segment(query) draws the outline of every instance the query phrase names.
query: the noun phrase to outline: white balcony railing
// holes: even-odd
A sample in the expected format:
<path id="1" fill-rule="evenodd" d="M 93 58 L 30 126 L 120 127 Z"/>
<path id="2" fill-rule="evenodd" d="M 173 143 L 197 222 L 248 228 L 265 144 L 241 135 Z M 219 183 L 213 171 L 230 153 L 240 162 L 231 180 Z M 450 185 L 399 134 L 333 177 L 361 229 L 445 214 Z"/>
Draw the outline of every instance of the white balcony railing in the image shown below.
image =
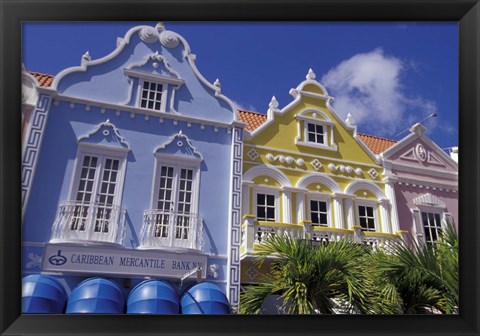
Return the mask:
<path id="1" fill-rule="evenodd" d="M 125 234 L 125 210 L 118 206 L 95 203 L 85 203 L 74 201 L 67 201 L 60 203 L 55 221 L 52 227 L 52 233 L 50 242 L 72 242 L 79 241 L 84 242 L 122 244 Z"/>
<path id="2" fill-rule="evenodd" d="M 203 230 L 202 223 L 198 215 L 193 213 L 183 213 L 179 212 L 152 209 L 144 211 L 144 220 L 140 235 L 140 244 L 139 248 L 150 249 L 175 248 L 186 249 L 201 250 L 203 243 Z"/>
<path id="3" fill-rule="evenodd" d="M 255 245 L 261 244 L 267 240 L 269 236 L 276 235 L 287 235 L 295 239 L 306 239 L 312 241 L 313 244 L 324 244 L 337 241 L 344 239 L 352 241 L 359 244 L 365 244 L 370 246 L 374 249 L 382 249 L 389 252 L 394 241 L 406 241 L 406 233 L 401 231 L 397 234 L 393 234 L 373 232 L 364 232 L 360 226 L 355 226 L 350 229 L 343 229 L 312 225 L 307 221 L 301 225 L 261 221 L 257 221 L 254 215 L 245 215 L 242 227 L 242 245 L 243 253 L 254 253 L 255 249 Z"/>

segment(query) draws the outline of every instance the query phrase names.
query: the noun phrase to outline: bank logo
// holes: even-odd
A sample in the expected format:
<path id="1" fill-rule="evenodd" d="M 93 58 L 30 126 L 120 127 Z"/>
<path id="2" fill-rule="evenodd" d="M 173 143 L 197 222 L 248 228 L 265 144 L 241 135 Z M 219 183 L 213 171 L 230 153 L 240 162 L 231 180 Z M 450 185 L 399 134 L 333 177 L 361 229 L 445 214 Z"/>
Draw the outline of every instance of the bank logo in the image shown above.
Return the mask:
<path id="1" fill-rule="evenodd" d="M 60 266 L 66 263 L 67 262 L 67 258 L 65 256 L 61 255 L 61 250 L 58 250 L 57 254 L 52 256 L 48 259 L 49 263 L 56 266 Z"/>

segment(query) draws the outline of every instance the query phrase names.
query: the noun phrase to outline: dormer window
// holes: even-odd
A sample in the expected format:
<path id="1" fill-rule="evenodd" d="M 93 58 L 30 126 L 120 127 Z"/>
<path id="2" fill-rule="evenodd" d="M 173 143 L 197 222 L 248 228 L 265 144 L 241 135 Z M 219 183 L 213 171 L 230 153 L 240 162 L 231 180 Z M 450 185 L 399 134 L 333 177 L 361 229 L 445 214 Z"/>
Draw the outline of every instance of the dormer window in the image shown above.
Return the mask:
<path id="1" fill-rule="evenodd" d="M 320 125 L 311 123 L 307 123 L 307 134 L 306 138 L 308 139 L 308 142 L 320 144 L 325 144 L 325 134 L 323 125 Z"/>
<path id="2" fill-rule="evenodd" d="M 161 98 L 166 98 L 167 94 L 167 85 L 163 85 L 160 83 L 156 83 L 143 80 L 141 87 L 141 92 L 139 96 L 139 106 L 143 108 L 159 111 L 165 111 L 165 99 Z"/>
<path id="3" fill-rule="evenodd" d="M 335 125 L 325 113 L 319 110 L 305 110 L 296 116 L 298 123 L 298 134 L 295 140 L 295 144 L 329 150 L 337 150 L 337 146 L 334 137 L 334 129 Z"/>

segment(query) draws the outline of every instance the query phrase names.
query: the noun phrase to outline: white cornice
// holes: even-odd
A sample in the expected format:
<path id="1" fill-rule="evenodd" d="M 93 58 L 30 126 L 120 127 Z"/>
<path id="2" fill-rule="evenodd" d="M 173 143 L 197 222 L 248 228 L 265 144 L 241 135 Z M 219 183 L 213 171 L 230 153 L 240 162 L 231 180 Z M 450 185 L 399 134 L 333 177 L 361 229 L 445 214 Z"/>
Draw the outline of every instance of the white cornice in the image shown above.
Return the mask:
<path id="1" fill-rule="evenodd" d="M 448 191 L 450 190 L 455 192 L 458 191 L 458 184 L 449 184 L 433 182 L 422 180 L 411 178 L 398 177 L 398 181 L 395 183 L 401 185 L 406 185 L 414 187 L 429 189 L 438 190 L 443 190 Z"/>
<path id="2" fill-rule="evenodd" d="M 432 176 L 433 177 L 437 177 L 455 180 L 458 180 L 458 174 L 456 171 L 455 173 L 451 172 L 445 172 L 444 170 L 432 169 L 433 168 L 414 167 L 407 165 L 400 164 L 393 162 L 390 161 L 391 165 L 391 169 L 396 169 L 394 170 L 400 171 L 417 174 L 428 175 Z"/>
<path id="3" fill-rule="evenodd" d="M 62 101 L 89 106 L 93 106 L 101 108 L 130 113 L 153 117 L 190 122 L 202 125 L 206 125 L 215 126 L 223 128 L 238 127 L 243 129 L 246 125 L 246 124 L 240 121 L 233 121 L 230 123 L 224 123 L 205 119 L 201 119 L 182 115 L 150 110 L 132 106 L 101 102 L 99 101 L 61 95 L 54 90 L 49 88 L 38 88 L 39 92 L 47 94 L 57 101 Z"/>
<path id="4" fill-rule="evenodd" d="M 129 76 L 145 79 L 149 81 L 155 82 L 166 83 L 176 85 L 182 85 L 185 81 L 182 79 L 178 79 L 159 75 L 149 74 L 129 69 L 124 69 L 124 73 Z"/>

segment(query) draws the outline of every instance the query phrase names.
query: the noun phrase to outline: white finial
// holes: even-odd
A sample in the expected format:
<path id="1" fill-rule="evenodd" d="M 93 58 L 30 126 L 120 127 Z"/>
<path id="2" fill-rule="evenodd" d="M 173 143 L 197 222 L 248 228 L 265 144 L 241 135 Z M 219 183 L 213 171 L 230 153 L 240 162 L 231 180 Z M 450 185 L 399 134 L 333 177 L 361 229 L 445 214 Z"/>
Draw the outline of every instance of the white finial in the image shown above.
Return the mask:
<path id="1" fill-rule="evenodd" d="M 89 51 L 87 51 L 83 54 L 82 59 L 88 61 L 92 60 L 91 59 L 91 55 L 90 57 Z"/>
<path id="2" fill-rule="evenodd" d="M 213 84 L 215 86 L 219 88 L 221 87 L 221 84 L 218 78 L 217 78 Z"/>
<path id="3" fill-rule="evenodd" d="M 163 22 L 158 22 L 155 27 L 156 30 L 160 32 L 164 31 L 165 30 L 165 26 Z"/>
<path id="4" fill-rule="evenodd" d="M 272 96 L 271 102 L 269 104 L 269 108 L 273 109 L 277 109 L 279 105 L 278 101 L 277 101 L 275 96 Z"/>
<path id="5" fill-rule="evenodd" d="M 277 113 L 281 111 L 278 108 L 279 104 L 275 96 L 272 96 L 272 98 L 269 104 L 269 108 L 267 111 L 267 115 L 268 119 L 273 119 L 274 113 L 277 112 Z"/>
<path id="6" fill-rule="evenodd" d="M 352 115 L 349 113 L 348 112 L 347 117 L 345 121 L 348 126 L 353 127 L 356 125 L 356 122 Z"/>
<path id="7" fill-rule="evenodd" d="M 107 118 L 106 123 L 110 123 L 110 120 L 108 119 Z"/>
<path id="8" fill-rule="evenodd" d="M 306 79 L 309 80 L 315 80 L 316 76 L 312 69 L 310 68 L 307 75 L 306 74 Z"/>
<path id="9" fill-rule="evenodd" d="M 179 132 L 179 135 L 182 135 L 183 133 L 181 129 Z"/>

